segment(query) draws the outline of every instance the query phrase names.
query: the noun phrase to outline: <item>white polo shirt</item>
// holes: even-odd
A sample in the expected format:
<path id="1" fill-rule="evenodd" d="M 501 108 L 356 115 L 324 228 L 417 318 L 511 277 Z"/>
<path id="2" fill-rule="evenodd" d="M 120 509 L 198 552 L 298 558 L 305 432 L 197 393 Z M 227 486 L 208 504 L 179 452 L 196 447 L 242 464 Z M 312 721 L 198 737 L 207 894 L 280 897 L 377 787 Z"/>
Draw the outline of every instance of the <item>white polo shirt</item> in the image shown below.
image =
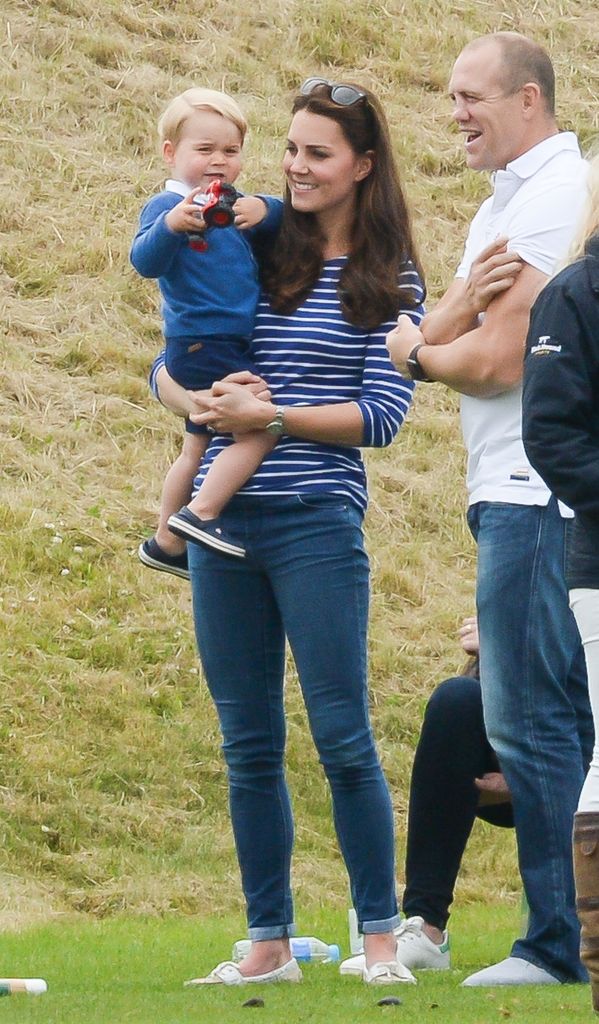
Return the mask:
<path id="1" fill-rule="evenodd" d="M 516 251 L 525 262 L 548 276 L 566 255 L 586 197 L 587 162 L 582 159 L 576 136 L 567 132 L 549 137 L 496 173 L 493 178 L 494 192 L 479 209 L 472 222 L 461 262 L 456 274 L 457 278 L 466 278 L 474 258 L 499 235 L 508 236 L 510 249 Z M 482 501 L 546 505 L 551 493 L 527 460 L 521 438 L 521 385 L 494 397 L 480 398 L 461 396 L 462 430 L 468 453 L 467 484 L 470 504 Z"/>

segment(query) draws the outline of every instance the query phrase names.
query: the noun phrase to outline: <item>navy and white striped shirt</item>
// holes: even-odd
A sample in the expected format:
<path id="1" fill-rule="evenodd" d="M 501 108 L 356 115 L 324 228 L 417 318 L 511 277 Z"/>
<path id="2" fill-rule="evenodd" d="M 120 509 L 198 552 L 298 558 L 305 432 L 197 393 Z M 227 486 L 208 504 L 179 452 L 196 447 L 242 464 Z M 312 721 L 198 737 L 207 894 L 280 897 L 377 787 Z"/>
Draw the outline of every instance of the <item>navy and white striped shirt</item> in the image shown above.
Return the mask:
<path id="1" fill-rule="evenodd" d="M 364 419 L 364 446 L 383 447 L 390 444 L 404 420 L 411 401 L 414 384 L 396 371 L 390 361 L 385 344 L 386 334 L 397 324 L 389 322 L 370 332 L 350 324 L 343 317 L 337 291 L 346 256 L 326 261 L 318 281 L 299 309 L 288 315 L 274 314 L 265 296 L 261 297 L 251 348 L 251 355 L 259 371 L 267 381 L 275 404 L 299 406 L 356 402 Z M 367 502 L 366 478 L 359 448 L 304 440 L 284 435 L 238 494 L 263 498 L 274 495 L 313 494 L 324 493 L 346 496 L 364 510 Z M 401 274 L 400 287 L 413 291 L 416 308 L 397 311 L 407 313 L 416 324 L 423 318 L 423 288 L 416 271 L 412 267 Z M 195 489 L 199 487 L 214 457 L 232 440 L 218 434 L 211 442 L 195 482 Z"/>

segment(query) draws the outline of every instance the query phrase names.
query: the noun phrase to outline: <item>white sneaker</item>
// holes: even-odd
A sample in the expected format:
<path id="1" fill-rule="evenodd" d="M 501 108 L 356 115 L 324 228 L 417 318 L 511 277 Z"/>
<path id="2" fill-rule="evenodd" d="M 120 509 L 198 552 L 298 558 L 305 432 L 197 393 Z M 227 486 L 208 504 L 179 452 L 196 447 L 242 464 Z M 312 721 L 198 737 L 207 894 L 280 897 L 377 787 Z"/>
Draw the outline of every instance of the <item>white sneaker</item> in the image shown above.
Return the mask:
<path id="1" fill-rule="evenodd" d="M 414 916 L 401 921 L 395 933 L 397 937 L 397 958 L 407 967 L 418 970 L 429 969 L 446 970 L 450 968 L 450 945 L 447 929 L 443 933 L 443 939 L 441 944 L 437 944 L 428 937 L 423 929 L 424 921 L 421 916 Z"/>
<path id="2" fill-rule="evenodd" d="M 547 971 L 521 958 L 515 957 L 508 957 L 502 961 L 481 970 L 469 976 L 460 985 L 464 987 L 505 986 L 551 984 L 560 984 L 559 980 Z"/>
<path id="3" fill-rule="evenodd" d="M 439 946 L 428 937 L 423 930 L 423 917 L 415 916 L 401 921 L 395 932 L 397 939 L 397 950 L 396 957 L 398 961 L 411 970 L 430 969 L 445 970 L 450 968 L 449 940 L 447 930 L 443 934 L 443 941 Z M 364 971 L 365 963 L 364 953 L 345 959 L 340 965 L 340 974 L 362 976 Z"/>

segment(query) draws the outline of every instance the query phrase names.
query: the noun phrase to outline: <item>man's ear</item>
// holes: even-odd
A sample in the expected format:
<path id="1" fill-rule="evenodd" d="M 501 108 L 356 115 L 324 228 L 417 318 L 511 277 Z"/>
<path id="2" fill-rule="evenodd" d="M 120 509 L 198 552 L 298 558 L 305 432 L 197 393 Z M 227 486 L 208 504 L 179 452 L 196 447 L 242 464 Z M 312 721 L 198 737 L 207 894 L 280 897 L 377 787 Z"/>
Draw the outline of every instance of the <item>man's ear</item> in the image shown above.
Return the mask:
<path id="1" fill-rule="evenodd" d="M 528 82 L 522 88 L 522 108 L 525 115 L 529 116 L 537 111 L 542 101 L 540 86 L 534 82 Z"/>

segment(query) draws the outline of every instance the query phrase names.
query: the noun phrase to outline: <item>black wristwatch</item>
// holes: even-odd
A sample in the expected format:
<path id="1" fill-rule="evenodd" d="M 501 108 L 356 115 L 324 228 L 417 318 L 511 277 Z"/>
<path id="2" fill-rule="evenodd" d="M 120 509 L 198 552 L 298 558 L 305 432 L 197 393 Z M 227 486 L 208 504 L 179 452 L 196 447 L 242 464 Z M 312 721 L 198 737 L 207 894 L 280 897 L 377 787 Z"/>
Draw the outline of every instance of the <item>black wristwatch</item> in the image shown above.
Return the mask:
<path id="1" fill-rule="evenodd" d="M 424 347 L 424 343 L 417 343 L 409 354 L 406 360 L 407 369 L 412 380 L 420 382 L 433 382 L 431 378 L 427 377 L 418 359 L 418 353 L 421 348 Z"/>

